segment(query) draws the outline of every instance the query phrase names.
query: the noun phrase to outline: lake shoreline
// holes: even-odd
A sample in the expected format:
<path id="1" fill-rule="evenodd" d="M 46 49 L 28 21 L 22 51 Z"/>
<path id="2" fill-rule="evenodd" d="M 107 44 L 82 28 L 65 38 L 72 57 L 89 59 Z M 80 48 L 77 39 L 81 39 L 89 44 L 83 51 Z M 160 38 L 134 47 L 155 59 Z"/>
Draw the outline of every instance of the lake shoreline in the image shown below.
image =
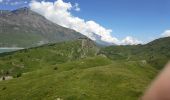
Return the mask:
<path id="1" fill-rule="evenodd" d="M 24 49 L 25 48 L 15 47 L 0 47 L 0 53 L 10 52 L 20 50 Z"/>

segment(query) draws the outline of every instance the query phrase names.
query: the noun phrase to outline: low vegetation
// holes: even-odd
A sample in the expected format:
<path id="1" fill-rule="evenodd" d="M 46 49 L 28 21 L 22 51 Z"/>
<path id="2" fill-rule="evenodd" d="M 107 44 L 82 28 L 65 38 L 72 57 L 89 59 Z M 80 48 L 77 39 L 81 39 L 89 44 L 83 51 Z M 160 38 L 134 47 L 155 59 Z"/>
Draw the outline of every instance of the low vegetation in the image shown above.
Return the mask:
<path id="1" fill-rule="evenodd" d="M 144 90 L 151 80 L 155 75 L 157 71 L 148 64 L 144 65 L 140 62 L 115 62 L 108 59 L 100 56 L 92 57 L 76 61 L 61 64 L 57 65 L 59 70 L 53 70 L 53 67 L 47 66 L 41 69 L 35 70 L 37 71 L 32 71 L 28 73 L 17 79 L 6 81 L 0 82 L 0 87 L 3 87 L 0 91 L 0 99 L 10 100 L 14 98 L 18 100 L 29 100 L 30 98 L 33 100 L 54 100 L 58 98 L 62 98 L 64 100 L 113 100 L 113 98 L 116 100 L 137 100 L 142 94 Z M 6 89 L 3 88 L 6 87 Z"/>
<path id="2" fill-rule="evenodd" d="M 100 53 L 105 55 L 109 58 L 113 60 L 119 60 L 132 61 L 141 60 L 146 62 L 150 64 L 157 69 L 162 69 L 165 64 L 167 63 L 170 58 L 170 54 L 169 49 L 170 51 L 170 44 L 169 46 L 170 41 L 170 37 L 168 37 L 164 38 L 158 39 L 154 41 L 144 45 L 137 45 L 129 46 L 131 45 L 123 46 L 112 46 L 104 48 L 100 51 Z"/>
<path id="3" fill-rule="evenodd" d="M 138 100 L 151 81 L 157 74 L 164 64 L 168 61 L 170 57 L 168 51 L 170 48 L 168 45 L 170 43 L 169 38 L 165 38 L 157 40 L 145 45 L 129 46 L 112 46 L 104 48 L 100 48 L 95 45 L 91 40 L 85 39 L 79 39 L 75 41 L 72 41 L 46 45 L 39 47 L 17 51 L 18 52 L 7 53 L 1 54 L 0 61 L 0 68 L 1 72 L 0 77 L 7 76 L 14 76 L 14 78 L 9 80 L 0 81 L 0 100 L 10 100 L 14 99 L 19 100 L 59 100 Z"/>

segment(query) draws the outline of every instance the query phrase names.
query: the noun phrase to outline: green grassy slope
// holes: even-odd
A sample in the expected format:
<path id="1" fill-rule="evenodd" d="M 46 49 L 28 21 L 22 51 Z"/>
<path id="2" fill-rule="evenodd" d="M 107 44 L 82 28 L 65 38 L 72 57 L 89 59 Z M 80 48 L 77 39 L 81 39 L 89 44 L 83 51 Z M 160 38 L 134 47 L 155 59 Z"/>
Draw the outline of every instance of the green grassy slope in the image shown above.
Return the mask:
<path id="1" fill-rule="evenodd" d="M 112 46 L 105 48 L 103 48 L 100 52 L 100 53 L 105 55 L 109 58 L 113 60 L 124 60 L 129 61 L 133 60 L 135 61 L 137 60 L 141 60 L 150 64 L 156 68 L 158 69 L 162 69 L 162 68 L 167 62 L 170 58 L 170 51 L 169 53 L 170 47 L 170 37 L 168 37 L 164 38 L 158 39 L 145 45 L 141 45 L 127 46 Z"/>
<path id="2" fill-rule="evenodd" d="M 98 50 L 98 49 L 92 41 L 90 40 L 82 39 L 84 40 L 80 40 L 65 42 L 55 44 L 45 45 L 44 46 L 30 49 L 22 50 L 17 52 L 9 53 L 1 54 L 2 57 L 0 57 L 0 68 L 1 72 L 0 76 L 1 76 L 8 72 L 10 75 L 15 76 L 16 74 L 31 71 L 45 67 L 43 66 L 55 65 L 74 60 L 87 57 L 94 56 L 97 54 Z M 6 56 L 4 55 L 6 54 Z"/>
<path id="3" fill-rule="evenodd" d="M 114 62 L 106 58 L 101 56 L 96 56 L 98 57 L 87 58 L 80 60 L 66 63 L 57 65 L 57 70 L 54 70 L 55 65 L 54 67 L 47 66 L 41 69 L 36 70 L 25 74 L 19 78 L 6 81 L 0 82 L 0 99 L 5 100 L 9 100 L 13 99 L 20 100 L 57 100 L 58 97 L 64 100 L 137 100 L 141 96 L 143 91 L 154 76 L 155 76 L 156 70 L 149 65 L 144 65 L 140 62 Z"/>
<path id="4" fill-rule="evenodd" d="M 15 52 L 9 53 L 5 53 L 0 55 L 0 64 L 1 76 L 16 76 L 22 73 L 21 77 L 12 79 L 10 80 L 0 81 L 0 100 L 9 100 L 13 99 L 20 100 L 55 100 L 59 99 L 68 100 L 137 100 L 141 96 L 148 85 L 158 72 L 158 68 L 166 62 L 169 58 L 168 54 L 169 46 L 169 38 L 165 38 L 163 39 L 159 39 L 150 43 L 145 45 L 129 46 L 113 46 L 104 48 L 99 51 L 99 47 L 98 47 L 91 41 L 87 39 L 79 39 L 79 40 L 46 45 L 39 47 L 30 49 L 22 50 Z"/>

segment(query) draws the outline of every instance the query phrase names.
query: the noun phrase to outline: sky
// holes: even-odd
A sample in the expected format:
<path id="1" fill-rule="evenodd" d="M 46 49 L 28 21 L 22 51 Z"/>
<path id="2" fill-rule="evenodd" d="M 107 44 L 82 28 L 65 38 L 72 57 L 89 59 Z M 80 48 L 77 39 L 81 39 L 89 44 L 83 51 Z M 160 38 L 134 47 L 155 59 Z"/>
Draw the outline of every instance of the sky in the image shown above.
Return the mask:
<path id="1" fill-rule="evenodd" d="M 44 16 L 51 21 L 62 26 L 73 29 L 85 35 L 94 40 L 96 39 L 96 35 L 100 36 L 103 41 L 111 43 L 120 44 L 131 44 L 146 43 L 153 40 L 157 38 L 170 36 L 170 0 L 31 0 L 0 0 L 0 9 L 7 10 L 12 10 L 26 6 L 31 8 L 34 11 Z"/>

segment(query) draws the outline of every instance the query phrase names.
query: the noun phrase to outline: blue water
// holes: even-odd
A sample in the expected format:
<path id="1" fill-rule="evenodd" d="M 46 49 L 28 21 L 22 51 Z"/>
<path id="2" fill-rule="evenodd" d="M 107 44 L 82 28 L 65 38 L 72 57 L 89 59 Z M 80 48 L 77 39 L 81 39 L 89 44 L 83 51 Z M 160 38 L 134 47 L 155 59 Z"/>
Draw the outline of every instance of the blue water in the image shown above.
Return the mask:
<path id="1" fill-rule="evenodd" d="M 9 52 L 15 51 L 23 49 L 24 48 L 0 48 L 0 53 Z"/>

